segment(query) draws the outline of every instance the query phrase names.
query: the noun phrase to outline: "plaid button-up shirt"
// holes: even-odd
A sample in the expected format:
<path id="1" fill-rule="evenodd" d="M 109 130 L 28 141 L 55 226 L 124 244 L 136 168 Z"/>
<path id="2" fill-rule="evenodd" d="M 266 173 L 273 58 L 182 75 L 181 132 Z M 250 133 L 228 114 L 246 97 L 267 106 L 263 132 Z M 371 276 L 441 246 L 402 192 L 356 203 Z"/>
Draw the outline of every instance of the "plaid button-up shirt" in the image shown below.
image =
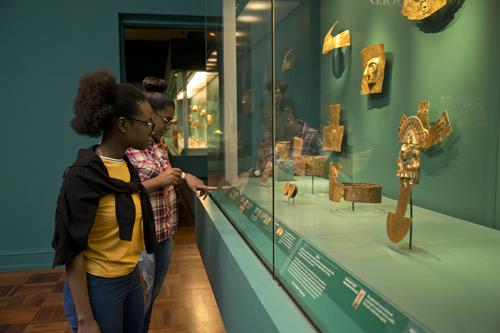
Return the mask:
<path id="1" fill-rule="evenodd" d="M 173 185 L 163 186 L 152 192 L 149 195 L 152 206 L 155 219 L 156 233 L 157 242 L 160 242 L 174 235 L 177 229 L 177 216 L 176 193 Z M 171 168 L 167 153 L 158 143 L 149 148 L 144 150 L 138 150 L 130 148 L 126 151 L 126 155 L 137 170 L 142 182 L 157 176 L 164 171 Z"/>

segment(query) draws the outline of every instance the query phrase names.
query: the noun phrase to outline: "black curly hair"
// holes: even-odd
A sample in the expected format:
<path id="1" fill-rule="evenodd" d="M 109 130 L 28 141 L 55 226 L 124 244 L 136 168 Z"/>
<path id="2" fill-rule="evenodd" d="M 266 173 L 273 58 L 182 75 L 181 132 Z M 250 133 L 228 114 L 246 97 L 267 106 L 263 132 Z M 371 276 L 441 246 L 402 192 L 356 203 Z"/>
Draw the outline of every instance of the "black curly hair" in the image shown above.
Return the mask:
<path id="1" fill-rule="evenodd" d="M 113 117 L 133 117 L 139 112 L 138 103 L 146 100 L 145 96 L 138 89 L 131 85 L 127 84 L 117 84 L 116 79 L 110 71 L 106 70 L 100 70 L 95 72 L 85 75 L 80 79 L 77 95 L 74 102 L 74 117 L 71 122 L 71 126 L 76 133 L 93 137 L 98 137 L 107 129 Z"/>
<path id="2" fill-rule="evenodd" d="M 175 108 L 175 103 L 165 92 L 167 85 L 164 79 L 157 78 L 150 76 L 143 79 L 144 94 L 151 105 L 154 112 L 158 112 L 163 110 L 169 106 Z"/>

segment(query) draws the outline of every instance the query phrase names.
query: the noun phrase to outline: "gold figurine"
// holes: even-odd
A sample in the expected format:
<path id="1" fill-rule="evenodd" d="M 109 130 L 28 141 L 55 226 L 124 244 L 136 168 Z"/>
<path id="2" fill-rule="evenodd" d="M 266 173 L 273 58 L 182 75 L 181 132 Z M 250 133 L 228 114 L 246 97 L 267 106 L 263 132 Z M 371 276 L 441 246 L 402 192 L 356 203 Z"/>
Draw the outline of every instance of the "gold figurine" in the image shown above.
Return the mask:
<path id="1" fill-rule="evenodd" d="M 370 45 L 370 46 L 361 50 L 361 60 L 363 72 L 361 87 L 361 94 L 364 95 L 382 92 L 383 80 L 384 82 L 385 65 L 386 61 L 385 56 L 384 44 L 381 43 Z"/>
<path id="2" fill-rule="evenodd" d="M 407 234 L 411 226 L 412 222 L 411 218 L 405 218 L 407 207 L 410 200 L 413 186 L 419 183 L 420 173 L 420 150 L 428 148 L 440 142 L 453 131 L 451 125 L 446 109 L 440 116 L 436 122 L 430 124 L 428 117 L 429 109 L 429 101 L 420 101 L 418 107 L 417 116 L 408 116 L 404 114 L 401 116 L 399 128 L 399 139 L 401 143 L 401 147 L 397 161 L 397 169 L 396 174 L 400 179 L 400 192 L 395 213 L 389 212 L 387 218 L 387 233 L 390 240 L 395 243 L 400 242 Z"/>
<path id="3" fill-rule="evenodd" d="M 335 26 L 341 21 L 337 20 L 328 31 L 325 36 L 324 39 L 322 51 L 322 54 L 327 54 L 332 50 L 338 48 L 351 45 L 350 32 L 349 30 L 345 30 L 341 32 L 334 36 L 331 36 Z"/>
<path id="4" fill-rule="evenodd" d="M 326 151 L 333 151 L 340 152 L 341 148 L 344 131 L 344 126 L 339 126 L 340 113 L 341 109 L 339 103 L 334 105 L 330 105 L 330 124 L 324 127 L 323 140 L 324 144 L 323 149 Z"/>
<path id="5" fill-rule="evenodd" d="M 293 47 L 286 52 L 282 62 L 281 70 L 284 72 L 293 69 L 295 66 L 296 60 L 295 62 L 295 57 L 292 57 L 292 55 L 295 51 L 295 49 Z"/>
<path id="6" fill-rule="evenodd" d="M 447 1 L 445 0 L 404 0 L 402 8 L 402 15 L 407 17 L 410 20 L 414 20 L 419 21 L 429 17 L 446 5 Z"/>

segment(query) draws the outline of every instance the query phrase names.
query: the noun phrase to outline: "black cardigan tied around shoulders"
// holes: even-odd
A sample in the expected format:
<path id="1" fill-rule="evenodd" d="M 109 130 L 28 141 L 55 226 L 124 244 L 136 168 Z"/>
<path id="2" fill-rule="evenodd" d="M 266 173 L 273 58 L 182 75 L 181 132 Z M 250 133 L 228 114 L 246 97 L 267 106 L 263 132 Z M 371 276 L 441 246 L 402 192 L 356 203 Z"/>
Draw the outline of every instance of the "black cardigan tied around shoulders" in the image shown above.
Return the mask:
<path id="1" fill-rule="evenodd" d="M 70 263 L 79 253 L 87 248 L 88 236 L 94 224 L 97 209 L 101 198 L 106 195 L 114 193 L 116 200 L 116 214 L 119 230 L 119 238 L 127 241 L 131 240 L 135 219 L 135 207 L 132 197 L 133 193 L 139 192 L 142 209 L 143 230 L 145 246 L 148 253 L 154 252 L 158 247 L 156 238 L 154 217 L 149 197 L 141 182 L 137 172 L 126 156 L 124 157 L 132 178 L 129 183 L 110 177 L 104 164 L 101 159 L 94 151 L 96 146 L 86 149 L 80 149 L 77 159 L 65 172 L 64 179 L 58 198 L 55 219 L 55 228 L 52 246 L 55 250 L 53 265 L 61 265 Z"/>

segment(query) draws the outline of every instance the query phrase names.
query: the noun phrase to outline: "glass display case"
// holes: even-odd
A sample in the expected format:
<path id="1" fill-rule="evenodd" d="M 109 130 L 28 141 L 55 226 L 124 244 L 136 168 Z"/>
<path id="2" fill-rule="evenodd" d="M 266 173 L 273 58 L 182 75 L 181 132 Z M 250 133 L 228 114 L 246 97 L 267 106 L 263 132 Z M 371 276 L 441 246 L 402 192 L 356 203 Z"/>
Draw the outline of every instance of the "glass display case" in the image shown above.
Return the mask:
<path id="1" fill-rule="evenodd" d="M 500 187 L 498 146 L 500 142 L 500 91 L 498 82 L 500 50 L 495 37 L 500 30 L 496 14 L 500 12 L 500 3 L 493 0 L 477 1 L 451 0 L 394 1 L 384 0 L 303 0 L 235 1 L 231 11 L 226 5 L 217 54 L 221 61 L 218 94 L 218 143 L 209 154 L 209 183 L 225 186 L 210 195 L 266 266 L 321 332 L 499 332 L 500 324 Z"/>
<path id="2" fill-rule="evenodd" d="M 192 151 L 203 150 L 216 147 L 222 133 L 219 128 L 218 106 L 219 78 L 215 68 L 209 68 L 205 71 L 179 71 L 174 73 L 170 81 L 171 93 L 175 97 L 176 111 L 175 117 L 173 121 L 173 125 L 165 136 L 165 140 L 173 154 L 178 155 L 182 153 L 184 149 Z M 214 59 L 213 55 L 209 55 L 208 60 L 210 62 Z"/>

